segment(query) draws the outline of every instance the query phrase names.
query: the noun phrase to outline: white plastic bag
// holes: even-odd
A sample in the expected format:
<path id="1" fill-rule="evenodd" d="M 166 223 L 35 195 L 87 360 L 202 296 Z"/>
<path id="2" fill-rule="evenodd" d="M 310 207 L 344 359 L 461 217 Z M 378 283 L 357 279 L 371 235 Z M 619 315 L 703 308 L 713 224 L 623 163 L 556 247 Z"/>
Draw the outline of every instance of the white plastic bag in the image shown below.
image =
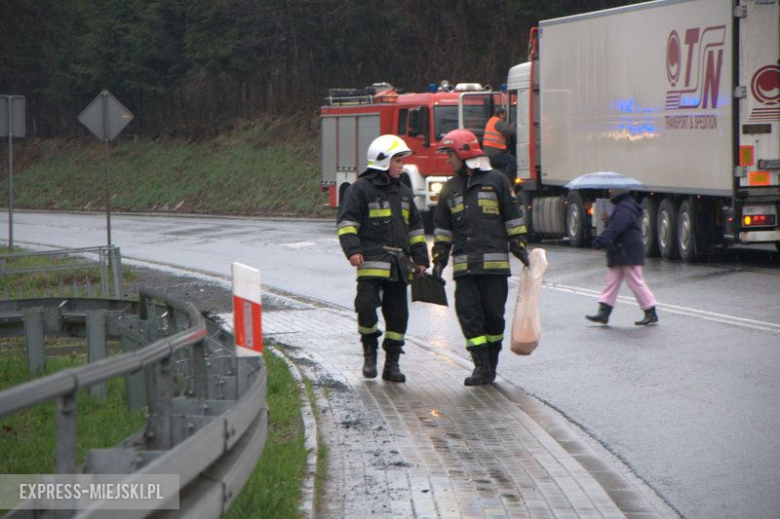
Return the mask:
<path id="1" fill-rule="evenodd" d="M 543 276 L 547 267 L 546 253 L 544 249 L 535 248 L 529 254 L 530 267 L 524 267 L 521 273 L 512 327 L 510 350 L 514 353 L 520 355 L 530 355 L 538 345 L 541 334 L 541 324 L 538 301 Z"/>

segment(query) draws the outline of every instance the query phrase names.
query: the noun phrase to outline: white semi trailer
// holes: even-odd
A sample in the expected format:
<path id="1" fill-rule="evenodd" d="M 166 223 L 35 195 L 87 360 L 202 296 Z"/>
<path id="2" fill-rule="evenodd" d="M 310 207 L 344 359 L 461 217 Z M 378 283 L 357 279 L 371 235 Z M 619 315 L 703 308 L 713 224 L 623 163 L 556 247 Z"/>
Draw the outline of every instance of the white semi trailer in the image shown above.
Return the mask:
<path id="1" fill-rule="evenodd" d="M 606 193 L 598 190 L 567 191 L 563 186 L 578 175 L 598 171 L 613 171 L 636 178 L 647 186 L 636 193 L 644 209 L 643 229 L 647 254 L 694 261 L 714 245 L 772 243 L 780 247 L 780 35 L 780 8 L 778 0 L 658 0 L 630 6 L 544 21 L 532 30 L 529 62 L 512 67 L 507 84 L 517 130 L 518 188 L 526 209 L 526 220 L 532 234 L 540 238 L 569 238 L 573 246 L 586 246 L 596 226 L 595 201 Z"/>

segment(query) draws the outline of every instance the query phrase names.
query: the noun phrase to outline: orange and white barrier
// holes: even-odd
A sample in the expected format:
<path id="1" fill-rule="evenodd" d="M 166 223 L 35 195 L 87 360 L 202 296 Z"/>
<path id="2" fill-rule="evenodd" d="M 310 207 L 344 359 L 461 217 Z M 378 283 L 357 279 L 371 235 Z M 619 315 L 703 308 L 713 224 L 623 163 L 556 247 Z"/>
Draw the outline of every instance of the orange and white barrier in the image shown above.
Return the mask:
<path id="1" fill-rule="evenodd" d="M 234 332 L 237 356 L 248 356 L 261 355 L 263 347 L 262 338 L 261 315 L 262 306 L 261 295 L 261 284 L 260 271 L 239 263 L 231 264 L 233 287 Z"/>

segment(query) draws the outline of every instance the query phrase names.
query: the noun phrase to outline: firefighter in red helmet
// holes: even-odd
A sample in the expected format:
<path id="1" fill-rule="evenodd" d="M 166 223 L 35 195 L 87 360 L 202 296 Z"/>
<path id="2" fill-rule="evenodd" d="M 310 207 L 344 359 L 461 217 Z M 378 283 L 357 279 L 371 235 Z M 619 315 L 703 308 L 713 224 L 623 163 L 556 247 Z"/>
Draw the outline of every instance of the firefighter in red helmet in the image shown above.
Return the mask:
<path id="1" fill-rule="evenodd" d="M 378 340 L 382 333 L 378 327 L 377 309 L 381 307 L 386 327 L 383 345 L 385 360 L 382 377 L 386 381 L 405 382 L 405 375 L 400 371 L 399 360 L 405 340 L 408 317 L 407 286 L 412 275 L 422 275 L 429 264 L 428 251 L 421 216 L 415 205 L 411 189 L 402 182 L 403 158 L 412 152 L 400 137 L 388 134 L 380 136 L 373 141 L 367 151 L 368 167 L 348 189 L 338 214 L 337 231 L 341 246 L 351 265 L 357 269 L 357 294 L 354 303 L 364 355 L 363 375 L 367 378 L 376 378 Z M 414 273 L 385 249 L 384 245 L 402 249 L 418 266 Z"/>
<path id="2" fill-rule="evenodd" d="M 475 135 L 468 130 L 458 129 L 445 135 L 437 152 L 447 153 L 450 166 L 456 174 L 443 186 L 434 216 L 433 275 L 440 278 L 451 254 L 453 275 L 456 285 L 455 297 L 457 314 L 466 343 L 475 365 L 474 372 L 463 382 L 468 386 L 486 384 L 494 381 L 505 328 L 504 312 L 508 291 L 507 279 L 510 274 L 509 250 L 527 267 L 526 230 L 518 201 L 507 177 L 502 173 L 491 168 L 489 160 L 483 152 Z"/>

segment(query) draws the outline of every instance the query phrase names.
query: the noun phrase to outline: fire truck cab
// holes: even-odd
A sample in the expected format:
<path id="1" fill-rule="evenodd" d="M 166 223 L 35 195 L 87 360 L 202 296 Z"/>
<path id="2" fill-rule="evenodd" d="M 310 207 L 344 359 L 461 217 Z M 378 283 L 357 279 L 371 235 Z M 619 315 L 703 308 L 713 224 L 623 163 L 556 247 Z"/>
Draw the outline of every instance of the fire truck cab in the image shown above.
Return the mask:
<path id="1" fill-rule="evenodd" d="M 388 83 L 378 83 L 362 89 L 331 89 L 321 108 L 321 149 L 322 191 L 328 193 L 330 207 L 338 207 L 347 189 L 367 167 L 366 151 L 371 142 L 381 134 L 396 134 L 406 142 L 413 153 L 406 160 L 403 180 L 411 187 L 417 207 L 422 212 L 427 231 L 431 229 L 432 211 L 438 200 L 438 194 L 443 184 L 452 174 L 445 155 L 436 153 L 441 139 L 450 131 L 457 128 L 467 128 L 481 138 L 486 124 L 496 107 L 505 106 L 505 93 L 492 91 L 477 83 L 462 83 L 451 87 L 444 82 L 440 85 L 431 85 L 426 93 L 400 93 Z"/>

